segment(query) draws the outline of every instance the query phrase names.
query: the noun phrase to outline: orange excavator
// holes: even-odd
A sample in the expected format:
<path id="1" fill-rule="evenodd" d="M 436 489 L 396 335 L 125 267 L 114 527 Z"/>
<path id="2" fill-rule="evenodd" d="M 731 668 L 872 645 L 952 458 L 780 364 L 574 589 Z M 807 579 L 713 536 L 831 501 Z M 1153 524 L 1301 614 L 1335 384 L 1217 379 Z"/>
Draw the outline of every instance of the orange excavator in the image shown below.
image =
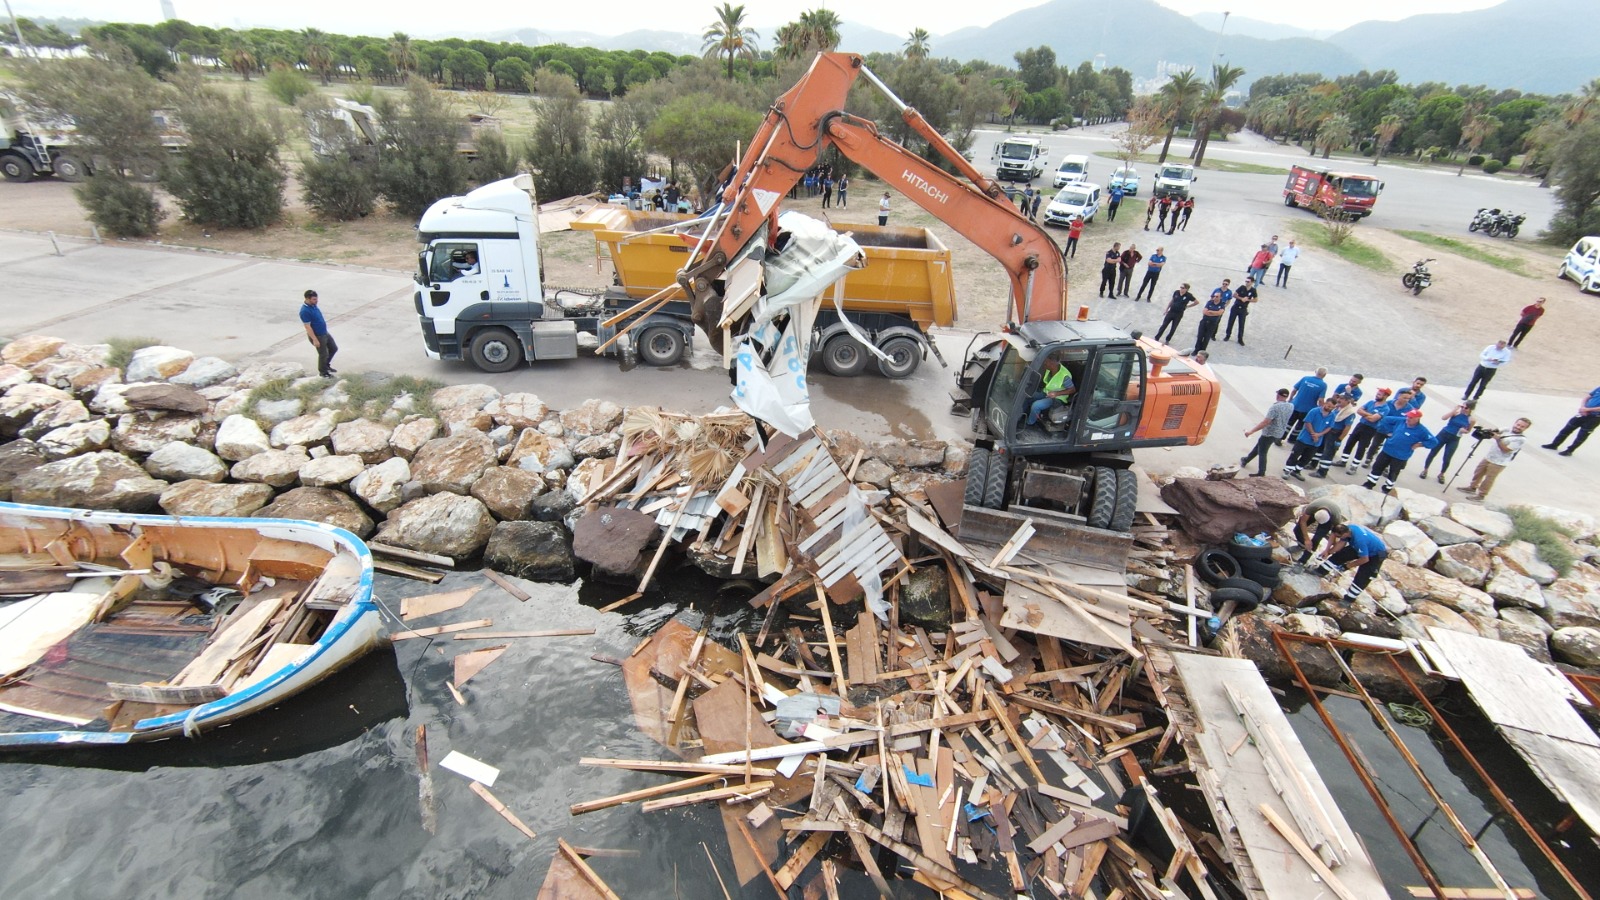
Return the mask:
<path id="1" fill-rule="evenodd" d="M 1019 213 L 1000 187 L 984 176 L 914 109 L 901 102 L 855 53 L 821 52 L 801 80 L 775 102 L 741 159 L 726 172 L 717 207 L 677 281 L 691 300 L 694 318 L 716 347 L 745 324 L 724 315 L 725 273 L 755 239 L 777 246 L 780 202 L 830 145 L 995 257 L 1010 276 L 1009 320 L 1001 331 L 975 337 L 958 376 L 954 413 L 970 415 L 976 447 L 971 456 L 966 495 L 967 519 L 974 507 L 1047 518 L 1084 542 L 1084 562 L 1095 562 L 1096 532 L 1128 532 L 1134 517 L 1138 481 L 1131 469 L 1134 448 L 1201 444 L 1210 428 L 1219 398 L 1219 385 L 1206 364 L 1179 358 L 1164 344 L 1089 318 L 1087 306 L 1069 318 L 1065 263 L 1051 235 Z M 874 123 L 843 110 L 849 90 L 863 76 L 892 101 L 908 126 L 956 171 L 948 172 L 884 136 Z M 1118 549 L 1101 543 L 1100 562 L 1116 566 Z"/>

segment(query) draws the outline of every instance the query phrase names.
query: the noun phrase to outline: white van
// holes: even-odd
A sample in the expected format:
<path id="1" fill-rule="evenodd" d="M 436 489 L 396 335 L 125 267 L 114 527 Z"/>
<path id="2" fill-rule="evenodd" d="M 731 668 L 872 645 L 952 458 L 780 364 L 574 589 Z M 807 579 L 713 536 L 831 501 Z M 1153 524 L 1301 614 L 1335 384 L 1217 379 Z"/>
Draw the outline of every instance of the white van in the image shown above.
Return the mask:
<path id="1" fill-rule="evenodd" d="M 1558 273 L 1559 277 L 1574 280 L 1583 292 L 1600 293 L 1600 236 L 1589 236 L 1581 239 L 1576 243 L 1565 257 Z"/>
<path id="2" fill-rule="evenodd" d="M 1064 186 L 1055 196 L 1046 208 L 1044 220 L 1046 224 L 1067 226 L 1075 216 L 1081 216 L 1086 223 L 1092 222 L 1095 215 L 1099 210 L 1102 196 L 1101 186 L 1084 181 L 1080 181 Z"/>
<path id="3" fill-rule="evenodd" d="M 1089 158 L 1084 155 L 1067 155 L 1063 159 L 1054 176 L 1053 186 L 1059 188 L 1067 184 L 1085 181 L 1088 175 Z"/>

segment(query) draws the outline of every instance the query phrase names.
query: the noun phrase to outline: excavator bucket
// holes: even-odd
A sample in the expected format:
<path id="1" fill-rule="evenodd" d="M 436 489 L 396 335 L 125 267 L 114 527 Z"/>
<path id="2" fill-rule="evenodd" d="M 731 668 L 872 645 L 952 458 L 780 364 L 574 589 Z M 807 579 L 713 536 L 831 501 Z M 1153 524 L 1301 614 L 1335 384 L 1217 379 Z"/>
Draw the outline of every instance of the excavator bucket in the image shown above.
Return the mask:
<path id="1" fill-rule="evenodd" d="M 1003 546 L 1026 520 L 1034 523 L 1034 533 L 1022 552 L 1049 562 L 1057 562 L 1120 573 L 1125 570 L 1133 539 L 1131 534 L 1095 528 L 1065 520 L 1060 514 L 1044 510 L 1027 509 L 1025 513 L 1014 510 L 997 510 L 967 504 L 963 509 L 958 535 L 963 543 Z"/>

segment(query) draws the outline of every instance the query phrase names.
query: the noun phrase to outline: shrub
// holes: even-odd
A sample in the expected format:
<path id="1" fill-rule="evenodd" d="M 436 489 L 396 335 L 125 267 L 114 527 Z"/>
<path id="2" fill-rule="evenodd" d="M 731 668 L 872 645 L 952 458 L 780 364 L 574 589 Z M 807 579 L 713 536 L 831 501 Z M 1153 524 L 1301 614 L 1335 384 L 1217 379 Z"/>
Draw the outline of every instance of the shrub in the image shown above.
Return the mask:
<path id="1" fill-rule="evenodd" d="M 1540 558 L 1564 577 L 1569 573 L 1576 559 L 1569 545 L 1574 534 L 1568 528 L 1523 506 L 1515 506 L 1505 510 L 1513 522 L 1513 529 L 1509 539 L 1527 541 L 1536 547 Z"/>
<path id="2" fill-rule="evenodd" d="M 472 179 L 481 185 L 510 177 L 516 173 L 518 160 L 501 133 L 494 131 L 485 131 L 476 139 L 477 157 L 471 163 L 470 170 Z"/>
<path id="3" fill-rule="evenodd" d="M 385 124 L 376 178 L 381 195 L 403 217 L 417 218 L 437 199 L 462 193 L 466 188 L 467 166 L 457 149 L 460 118 L 448 96 L 434 89 L 426 82 L 414 78 L 407 82 L 404 102 L 393 102 L 388 98 L 380 98 L 380 112 Z"/>
<path id="4" fill-rule="evenodd" d="M 287 68 L 275 68 L 262 80 L 265 87 L 274 97 L 287 106 L 293 106 L 299 98 L 311 93 L 315 90 L 310 81 L 298 72 Z"/>
<path id="5" fill-rule="evenodd" d="M 236 228 L 261 228 L 276 221 L 282 212 L 286 174 L 279 157 L 282 140 L 281 124 L 274 113 L 263 117 L 243 92 L 216 90 L 195 79 L 184 83 L 178 110 L 189 130 L 192 145 L 170 169 L 165 184 L 188 219 L 200 225 Z"/>
<path id="6" fill-rule="evenodd" d="M 1505 166 L 1499 159 L 1490 159 L 1483 162 L 1482 171 L 1486 174 L 1493 175 L 1503 170 Z"/>
<path id="7" fill-rule="evenodd" d="M 367 216 L 374 210 L 377 198 L 377 186 L 370 167 L 343 154 L 328 157 L 307 159 L 302 162 L 300 173 L 303 200 L 322 218 L 340 221 L 348 221 Z"/>
<path id="8" fill-rule="evenodd" d="M 119 175 L 102 170 L 74 189 L 80 202 L 88 210 L 90 219 L 101 229 L 112 236 L 126 238 L 146 237 L 156 234 L 159 222 L 167 215 L 151 191 L 130 182 Z"/>
<path id="9" fill-rule="evenodd" d="M 146 347 L 157 346 L 163 343 L 160 339 L 149 337 L 124 337 L 119 336 L 109 338 L 106 342 L 110 348 L 107 359 L 107 365 L 119 369 L 125 370 L 135 352 Z"/>
<path id="10" fill-rule="evenodd" d="M 1473 166 L 1482 166 L 1486 158 L 1481 154 L 1474 154 L 1468 157 L 1467 164 Z"/>

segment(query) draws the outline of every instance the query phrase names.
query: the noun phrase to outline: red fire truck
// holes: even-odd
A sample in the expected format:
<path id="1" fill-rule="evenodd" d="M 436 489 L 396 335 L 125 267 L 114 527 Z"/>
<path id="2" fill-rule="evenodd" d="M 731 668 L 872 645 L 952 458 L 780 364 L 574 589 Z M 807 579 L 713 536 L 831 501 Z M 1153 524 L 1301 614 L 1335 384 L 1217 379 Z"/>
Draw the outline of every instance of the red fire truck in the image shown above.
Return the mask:
<path id="1" fill-rule="evenodd" d="M 1284 188 L 1284 203 L 1290 207 L 1305 207 L 1321 214 L 1325 211 L 1338 211 L 1348 216 L 1365 217 L 1371 214 L 1378 194 L 1384 189 L 1384 182 L 1367 175 L 1333 172 L 1300 166 L 1292 166 Z"/>

